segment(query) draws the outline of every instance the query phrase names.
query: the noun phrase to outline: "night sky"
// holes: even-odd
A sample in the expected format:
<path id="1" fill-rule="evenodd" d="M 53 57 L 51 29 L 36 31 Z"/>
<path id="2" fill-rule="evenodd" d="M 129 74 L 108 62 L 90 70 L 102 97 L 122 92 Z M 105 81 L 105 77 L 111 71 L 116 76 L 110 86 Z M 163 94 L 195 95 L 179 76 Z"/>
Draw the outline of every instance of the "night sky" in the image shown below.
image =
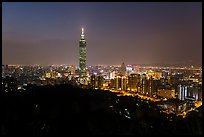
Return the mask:
<path id="1" fill-rule="evenodd" d="M 161 63 L 175 64 L 179 63 L 184 64 L 201 65 L 202 59 L 202 3 L 196 2 L 186 3 L 166 3 L 116 3 L 70 3 L 2 3 L 2 64 L 42 64 L 46 65 L 51 64 L 59 64 L 78 65 L 79 61 L 79 43 L 81 28 L 84 27 L 87 44 L 87 65 L 107 64 L 112 65 L 124 63 L 127 64 L 138 64 Z"/>

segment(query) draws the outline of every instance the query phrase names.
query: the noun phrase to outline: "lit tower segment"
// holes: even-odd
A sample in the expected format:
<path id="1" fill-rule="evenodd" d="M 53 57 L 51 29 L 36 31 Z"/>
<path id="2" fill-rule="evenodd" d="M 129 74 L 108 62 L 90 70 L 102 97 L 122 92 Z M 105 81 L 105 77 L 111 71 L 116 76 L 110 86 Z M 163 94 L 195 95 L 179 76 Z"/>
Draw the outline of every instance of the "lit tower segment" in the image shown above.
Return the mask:
<path id="1" fill-rule="evenodd" d="M 84 35 L 84 30 L 82 27 L 81 37 L 79 43 L 79 52 L 80 56 L 79 61 L 79 69 L 80 75 L 85 75 L 86 73 L 86 43 Z"/>

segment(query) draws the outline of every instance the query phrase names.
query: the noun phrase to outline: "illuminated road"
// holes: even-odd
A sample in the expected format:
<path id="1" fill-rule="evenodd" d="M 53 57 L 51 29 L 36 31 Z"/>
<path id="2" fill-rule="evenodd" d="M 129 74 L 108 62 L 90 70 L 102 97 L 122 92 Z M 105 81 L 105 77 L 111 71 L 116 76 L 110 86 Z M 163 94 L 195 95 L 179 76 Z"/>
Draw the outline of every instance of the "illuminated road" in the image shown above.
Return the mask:
<path id="1" fill-rule="evenodd" d="M 147 96 L 136 93 L 130 93 L 126 91 L 120 90 L 115 90 L 111 89 L 110 91 L 116 93 L 121 93 L 117 95 L 120 96 L 130 96 L 135 97 L 136 96 L 142 99 L 149 100 L 154 102 L 161 101 L 161 99 L 159 99 Z M 106 90 L 108 90 L 107 88 Z"/>
<path id="2" fill-rule="evenodd" d="M 116 96 L 130 96 L 134 97 L 136 96 L 142 99 L 149 100 L 154 102 L 161 101 L 161 99 L 154 98 L 143 95 L 136 93 L 129 93 L 128 91 L 118 90 L 108 89 L 104 89 L 107 90 L 108 90 L 115 93 L 121 93 Z M 186 116 L 186 114 L 194 110 L 202 105 L 202 101 L 196 101 L 195 104 L 195 108 L 192 108 L 181 113 L 177 114 L 177 116 L 182 116 L 184 119 Z M 171 114 L 175 112 L 172 111 L 167 109 L 165 110 L 160 111 L 167 114 Z"/>

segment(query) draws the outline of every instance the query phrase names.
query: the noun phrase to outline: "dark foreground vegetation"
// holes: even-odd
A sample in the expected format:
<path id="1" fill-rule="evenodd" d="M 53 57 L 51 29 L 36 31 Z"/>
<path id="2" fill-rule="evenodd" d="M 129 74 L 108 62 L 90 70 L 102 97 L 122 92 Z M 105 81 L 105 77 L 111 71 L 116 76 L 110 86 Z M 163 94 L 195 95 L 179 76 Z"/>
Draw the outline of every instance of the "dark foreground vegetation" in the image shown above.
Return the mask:
<path id="1" fill-rule="evenodd" d="M 54 135 L 153 135 L 202 135 L 202 115 L 201 110 L 192 112 L 184 119 L 176 118 L 172 121 L 168 120 L 166 115 L 162 114 L 157 110 L 155 108 L 154 104 L 148 103 L 132 97 L 118 97 L 113 93 L 106 91 L 81 89 L 70 85 L 60 85 L 56 86 L 33 87 L 22 92 L 6 93 L 2 92 L 0 97 L 1 105 L 0 131 L 1 135 L 13 135 L 17 136 L 22 135 L 31 136 Z M 124 110 L 128 110 L 130 118 L 125 117 Z"/>

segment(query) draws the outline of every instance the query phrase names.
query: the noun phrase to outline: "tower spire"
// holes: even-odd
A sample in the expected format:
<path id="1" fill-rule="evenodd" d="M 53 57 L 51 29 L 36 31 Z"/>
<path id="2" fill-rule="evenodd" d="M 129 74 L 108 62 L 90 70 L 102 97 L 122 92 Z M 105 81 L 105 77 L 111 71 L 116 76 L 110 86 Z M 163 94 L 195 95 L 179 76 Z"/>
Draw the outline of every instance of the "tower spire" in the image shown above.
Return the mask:
<path id="1" fill-rule="evenodd" d="M 84 28 L 82 28 L 81 33 L 81 39 L 84 39 Z"/>
<path id="2" fill-rule="evenodd" d="M 84 28 L 82 28 L 82 36 L 84 33 Z"/>

